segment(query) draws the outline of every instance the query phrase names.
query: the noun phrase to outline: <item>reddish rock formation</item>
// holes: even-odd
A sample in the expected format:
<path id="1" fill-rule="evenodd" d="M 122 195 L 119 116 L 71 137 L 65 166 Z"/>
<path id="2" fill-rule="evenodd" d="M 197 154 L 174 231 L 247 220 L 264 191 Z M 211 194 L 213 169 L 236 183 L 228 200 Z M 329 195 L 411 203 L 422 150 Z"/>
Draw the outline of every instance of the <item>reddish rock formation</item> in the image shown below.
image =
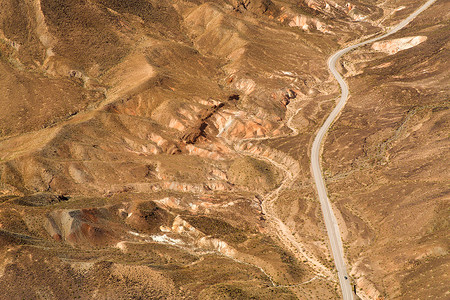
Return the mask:
<path id="1" fill-rule="evenodd" d="M 204 110 L 200 112 L 199 117 L 199 119 L 189 128 L 186 131 L 181 138 L 182 141 L 189 144 L 194 144 L 200 136 L 204 135 L 205 130 L 208 125 L 206 121 L 215 113 L 221 108 L 225 106 L 225 103 L 220 103 Z"/>

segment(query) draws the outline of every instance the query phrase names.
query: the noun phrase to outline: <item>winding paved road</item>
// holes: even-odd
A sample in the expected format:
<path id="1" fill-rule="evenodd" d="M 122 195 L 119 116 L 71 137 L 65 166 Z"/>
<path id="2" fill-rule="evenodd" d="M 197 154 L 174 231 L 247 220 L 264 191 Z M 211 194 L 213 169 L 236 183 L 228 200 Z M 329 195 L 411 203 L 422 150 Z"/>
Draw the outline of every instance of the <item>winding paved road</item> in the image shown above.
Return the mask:
<path id="1" fill-rule="evenodd" d="M 317 190 L 331 247 L 335 263 L 342 292 L 343 299 L 353 299 L 353 294 L 351 285 L 348 276 L 345 263 L 342 241 L 339 228 L 329 200 L 327 196 L 327 192 L 323 176 L 321 171 L 320 164 L 321 145 L 326 134 L 330 127 L 345 105 L 349 95 L 349 91 L 348 86 L 336 69 L 336 63 L 346 53 L 358 47 L 377 41 L 393 34 L 400 30 L 413 20 L 419 14 L 433 4 L 437 0 L 429 0 L 412 14 L 386 33 L 382 35 L 348 47 L 337 52 L 330 57 L 328 61 L 328 66 L 331 72 L 338 82 L 341 88 L 341 96 L 337 105 L 328 117 L 323 125 L 319 130 L 312 145 L 311 156 L 311 167 Z"/>

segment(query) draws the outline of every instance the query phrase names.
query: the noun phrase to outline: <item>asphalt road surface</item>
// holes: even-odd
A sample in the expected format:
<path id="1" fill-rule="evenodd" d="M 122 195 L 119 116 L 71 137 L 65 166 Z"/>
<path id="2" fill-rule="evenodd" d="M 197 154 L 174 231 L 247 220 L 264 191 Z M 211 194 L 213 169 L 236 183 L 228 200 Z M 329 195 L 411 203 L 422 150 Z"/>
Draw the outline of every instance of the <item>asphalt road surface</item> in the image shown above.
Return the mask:
<path id="1" fill-rule="evenodd" d="M 329 200 L 327 196 L 327 192 L 323 176 L 321 171 L 320 164 L 321 146 L 325 135 L 336 118 L 342 110 L 346 103 L 349 95 L 349 91 L 348 86 L 336 69 L 336 63 L 344 54 L 356 48 L 382 39 L 395 33 L 400 30 L 413 20 L 419 14 L 433 4 L 437 0 L 429 0 L 417 10 L 393 28 L 389 29 L 387 33 L 360 43 L 350 46 L 337 52 L 330 57 L 328 61 L 328 66 L 331 72 L 338 82 L 341 89 L 341 96 L 337 105 L 328 117 L 323 125 L 319 130 L 314 140 L 311 152 L 311 167 L 317 190 L 331 247 L 332 252 L 334 259 L 342 292 L 343 299 L 353 299 L 353 295 L 352 288 L 349 277 L 347 273 L 341 236 L 337 221 L 334 214 Z"/>

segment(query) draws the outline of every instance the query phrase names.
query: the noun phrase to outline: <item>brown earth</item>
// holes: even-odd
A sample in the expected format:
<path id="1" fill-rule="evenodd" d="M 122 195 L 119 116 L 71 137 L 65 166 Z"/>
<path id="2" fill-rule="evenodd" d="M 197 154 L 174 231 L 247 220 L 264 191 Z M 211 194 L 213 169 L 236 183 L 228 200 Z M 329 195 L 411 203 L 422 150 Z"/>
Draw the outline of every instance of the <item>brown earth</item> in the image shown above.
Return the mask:
<path id="1" fill-rule="evenodd" d="M 330 132 L 324 148 L 324 160 L 331 197 L 341 213 L 348 232 L 345 240 L 353 277 L 368 290 L 375 288 L 386 298 L 412 299 L 448 298 L 449 243 L 448 210 L 450 197 L 449 174 L 449 112 L 450 105 L 449 74 L 449 65 L 448 15 L 439 14 L 450 7 L 445 1 L 439 1 L 402 31 L 392 36 L 392 40 L 410 36 L 426 36 L 426 40 L 416 46 L 390 54 L 379 54 L 370 46 L 353 52 L 344 58 L 344 63 L 356 62 L 351 67 L 362 72 L 354 77 L 348 71 L 348 81 L 352 95 L 342 115 Z"/>
<path id="2" fill-rule="evenodd" d="M 0 299 L 144 298 L 159 299 L 337 299 L 339 292 L 320 211 L 309 174 L 309 148 L 315 132 L 332 107 L 339 90 L 326 68 L 326 57 L 351 40 L 377 32 L 405 17 L 421 1 L 392 1 L 388 3 L 309 0 L 181 1 L 102 1 L 0 0 L 0 120 L 0 284 L 3 288 Z M 444 294 L 448 240 L 446 174 L 448 106 L 448 37 L 448 16 L 437 13 L 449 5 L 441 1 L 394 38 L 426 36 L 426 41 L 389 56 L 367 47 L 352 53 L 342 61 L 353 95 L 325 144 L 324 160 L 332 198 L 342 220 L 350 265 L 361 293 L 371 295 L 367 289 L 390 298 Z M 442 284 L 430 293 L 430 282 Z M 394 11 L 399 6 L 409 4 L 404 10 Z"/>

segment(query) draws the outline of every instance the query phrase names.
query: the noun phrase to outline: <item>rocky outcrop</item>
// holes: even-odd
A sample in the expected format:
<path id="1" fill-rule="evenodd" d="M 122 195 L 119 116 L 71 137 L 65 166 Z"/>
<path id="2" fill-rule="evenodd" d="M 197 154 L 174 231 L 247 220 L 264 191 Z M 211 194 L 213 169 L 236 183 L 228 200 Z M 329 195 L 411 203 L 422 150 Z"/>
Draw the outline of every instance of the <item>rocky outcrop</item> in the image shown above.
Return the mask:
<path id="1" fill-rule="evenodd" d="M 297 96 L 297 92 L 291 89 L 288 89 L 284 94 L 281 101 L 284 106 L 285 106 L 289 105 L 290 101 L 296 98 Z"/>
<path id="2" fill-rule="evenodd" d="M 235 10 L 240 12 L 248 10 L 254 13 L 261 14 L 268 13 L 273 14 L 275 11 L 275 6 L 271 0 L 232 0 L 232 3 Z"/>
<path id="3" fill-rule="evenodd" d="M 47 231 L 54 240 L 66 242 L 73 246 L 97 246 L 113 244 L 117 243 L 120 231 L 117 231 L 118 226 L 111 222 L 111 218 L 110 212 L 106 209 L 102 208 L 100 209 L 63 210 L 54 211 L 48 214 L 46 226 Z M 113 228 L 117 230 L 112 231 Z"/>
<path id="4" fill-rule="evenodd" d="M 189 129 L 185 132 L 181 138 L 181 140 L 188 144 L 195 144 L 195 143 L 200 136 L 204 135 L 205 130 L 208 125 L 207 120 L 211 118 L 213 115 L 215 113 L 221 108 L 225 106 L 225 103 L 221 103 L 213 106 L 202 111 L 201 111 L 198 119 Z"/>
<path id="5" fill-rule="evenodd" d="M 263 117 L 259 117 L 242 111 L 230 110 L 222 111 L 214 116 L 212 120 L 218 131 L 217 137 L 222 137 L 228 140 L 234 140 L 282 135 L 284 133 L 288 132 L 288 129 L 283 122 L 279 122 L 282 120 L 271 120 Z M 282 96 L 280 101 L 283 105 L 289 100 Z"/>
<path id="6" fill-rule="evenodd" d="M 410 37 L 406 37 L 397 39 L 376 42 L 371 45 L 373 50 L 386 53 L 390 55 L 396 54 L 397 52 L 412 48 L 426 41 L 428 37 L 424 36 L 414 36 Z"/>
<path id="7" fill-rule="evenodd" d="M 298 27 L 305 31 L 309 31 L 312 29 L 317 30 L 324 33 L 332 33 L 330 26 L 327 25 L 316 18 L 308 17 L 310 16 L 300 15 L 293 15 L 285 14 L 280 17 L 280 21 L 288 20 L 288 25 L 291 27 Z"/>
<path id="8" fill-rule="evenodd" d="M 154 201 L 134 201 L 112 206 L 77 209 L 64 209 L 54 210 L 47 214 L 47 219 L 45 225 L 47 232 L 54 240 L 67 243 L 76 247 L 88 247 L 109 246 L 114 245 L 122 238 L 128 235 L 130 228 L 146 233 L 155 233 L 160 232 L 160 227 L 168 225 L 173 218 L 168 214 L 166 210 L 160 207 Z"/>

